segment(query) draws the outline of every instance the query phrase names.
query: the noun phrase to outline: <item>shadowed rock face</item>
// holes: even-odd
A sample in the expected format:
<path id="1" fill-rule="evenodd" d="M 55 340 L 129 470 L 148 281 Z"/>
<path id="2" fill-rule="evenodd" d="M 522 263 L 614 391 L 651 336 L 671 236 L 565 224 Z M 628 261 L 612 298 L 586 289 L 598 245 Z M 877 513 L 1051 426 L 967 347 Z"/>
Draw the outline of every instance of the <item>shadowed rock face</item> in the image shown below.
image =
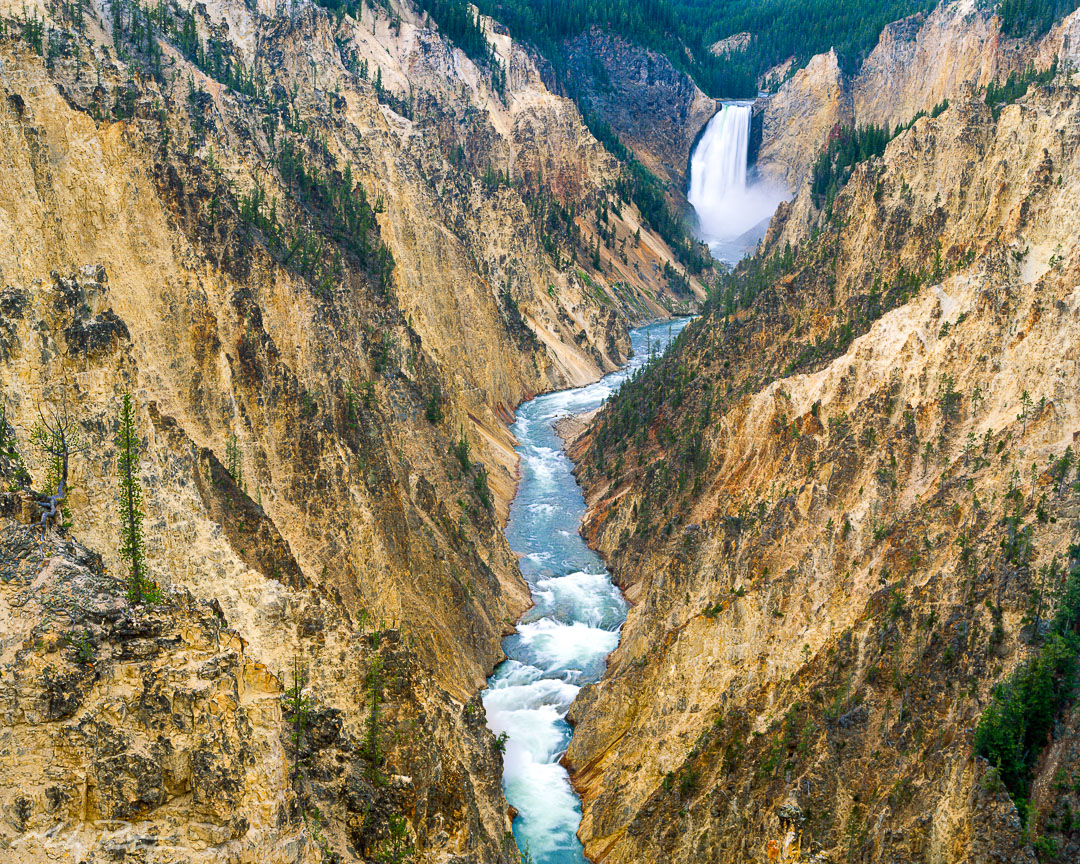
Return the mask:
<path id="1" fill-rule="evenodd" d="M 580 89 L 588 110 L 610 125 L 619 137 L 650 170 L 670 183 L 672 193 L 681 198 L 685 192 L 687 167 L 693 143 L 715 111 L 715 102 L 704 94 L 690 77 L 676 69 L 664 55 L 642 48 L 598 29 L 592 29 L 567 42 L 568 69 L 575 86 Z"/>
<path id="2" fill-rule="evenodd" d="M 581 836 L 590 855 L 608 862 L 782 860 L 798 851 L 804 859 L 1035 861 L 1018 812 L 985 761 L 973 757 L 973 733 L 996 685 L 1038 652 L 1048 611 L 1033 601 L 1047 578 L 1059 597 L 1066 568 L 1080 566 L 1073 546 L 1080 503 L 1074 460 L 1080 417 L 1072 392 L 1080 324 L 1075 199 L 1080 189 L 1080 91 L 1075 80 L 1064 76 L 993 115 L 981 95 L 957 99 L 936 119 L 924 118 L 890 143 L 883 157 L 857 165 L 827 219 L 804 191 L 775 219 L 767 251 L 799 248 L 746 309 L 731 317 L 716 309 L 695 322 L 642 388 L 611 404 L 573 447 L 590 507 L 584 529 L 633 603 L 605 680 L 583 692 L 571 712 L 576 732 L 566 760 L 585 802 Z M 1080 713 L 1070 706 L 1044 742 L 1031 785 L 1032 829 L 1075 856 L 1079 839 L 1061 819 L 1078 806 L 1075 787 L 1061 782 L 1080 747 Z"/>

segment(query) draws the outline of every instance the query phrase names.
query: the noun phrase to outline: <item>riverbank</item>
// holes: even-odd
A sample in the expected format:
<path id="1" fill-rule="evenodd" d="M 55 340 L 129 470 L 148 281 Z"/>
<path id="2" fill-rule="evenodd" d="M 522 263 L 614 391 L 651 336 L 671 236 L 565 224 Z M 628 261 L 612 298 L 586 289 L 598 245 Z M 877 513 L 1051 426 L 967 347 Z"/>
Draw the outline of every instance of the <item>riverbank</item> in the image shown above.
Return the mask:
<path id="1" fill-rule="evenodd" d="M 589 425 L 599 412 L 599 407 L 588 411 L 564 416 L 555 421 L 554 428 L 563 445 L 564 450 L 568 455 L 572 447 L 588 429 Z"/>

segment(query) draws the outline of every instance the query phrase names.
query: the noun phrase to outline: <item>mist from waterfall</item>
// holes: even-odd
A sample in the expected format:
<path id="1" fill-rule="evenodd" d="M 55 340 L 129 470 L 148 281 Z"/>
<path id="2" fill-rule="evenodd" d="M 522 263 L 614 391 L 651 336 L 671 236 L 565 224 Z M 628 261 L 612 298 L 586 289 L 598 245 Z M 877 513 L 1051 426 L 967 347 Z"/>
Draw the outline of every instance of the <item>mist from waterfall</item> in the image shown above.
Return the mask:
<path id="1" fill-rule="evenodd" d="M 788 197 L 786 189 L 748 176 L 748 157 L 752 111 L 751 103 L 726 103 L 710 121 L 694 151 L 691 161 L 688 200 L 696 211 L 698 223 L 698 237 L 709 245 L 713 256 L 732 263 L 754 248 L 764 234 L 769 219 L 779 203 Z"/>

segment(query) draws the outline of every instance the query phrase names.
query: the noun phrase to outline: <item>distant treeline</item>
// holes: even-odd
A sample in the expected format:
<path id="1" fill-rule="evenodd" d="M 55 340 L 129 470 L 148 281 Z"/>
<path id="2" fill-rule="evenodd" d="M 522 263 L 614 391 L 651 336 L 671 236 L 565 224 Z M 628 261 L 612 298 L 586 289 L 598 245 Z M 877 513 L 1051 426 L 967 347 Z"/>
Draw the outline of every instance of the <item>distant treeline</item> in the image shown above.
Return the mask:
<path id="1" fill-rule="evenodd" d="M 500 93 L 505 92 L 505 73 L 492 47 L 478 18 L 472 11 L 470 5 L 463 0 L 417 0 L 417 4 L 421 10 L 427 13 L 436 24 L 441 32 L 475 62 L 491 71 L 493 88 Z"/>
<path id="2" fill-rule="evenodd" d="M 664 53 L 677 68 L 691 75 L 707 94 L 717 97 L 753 96 L 757 91 L 757 79 L 768 70 L 792 56 L 799 66 L 815 54 L 835 48 L 846 72 L 855 70 L 876 43 L 883 27 L 890 22 L 936 5 L 936 0 L 772 0 L 749 4 L 742 0 L 478 0 L 480 9 L 505 24 L 514 36 L 533 43 L 552 64 L 558 77 L 565 78 L 563 42 L 596 25 L 648 48 Z M 753 34 L 747 49 L 723 57 L 712 54 L 708 47 L 723 38 L 743 31 Z"/>
<path id="3" fill-rule="evenodd" d="M 1080 0 L 1001 0 L 996 9 L 1001 18 L 1001 30 L 1004 35 L 1015 38 L 1030 37 L 1038 37 L 1048 32 L 1054 24 L 1077 9 L 1080 4 Z"/>
<path id="4" fill-rule="evenodd" d="M 886 24 L 935 7 L 939 0 L 763 0 L 751 4 L 741 0 L 476 0 L 479 9 L 507 26 L 515 37 L 533 43 L 553 66 L 557 77 L 565 79 L 564 41 L 596 26 L 666 55 L 677 68 L 691 75 L 704 91 L 714 97 L 754 96 L 758 80 L 770 69 L 793 57 L 796 69 L 815 55 L 834 48 L 844 72 L 854 73 L 876 44 Z M 1000 0 L 997 6 L 1004 35 L 1016 38 L 1043 35 L 1056 23 L 1079 7 L 1080 0 Z M 708 48 L 717 41 L 739 33 L 751 33 L 750 43 L 744 49 L 716 57 Z"/>

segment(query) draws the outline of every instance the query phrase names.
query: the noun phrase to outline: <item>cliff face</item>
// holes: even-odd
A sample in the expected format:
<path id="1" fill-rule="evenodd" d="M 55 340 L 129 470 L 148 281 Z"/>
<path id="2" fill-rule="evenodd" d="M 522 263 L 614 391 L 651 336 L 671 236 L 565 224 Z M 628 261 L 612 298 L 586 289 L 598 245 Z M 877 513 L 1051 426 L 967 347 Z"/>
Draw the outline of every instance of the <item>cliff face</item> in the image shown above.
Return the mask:
<path id="1" fill-rule="evenodd" d="M 852 113 L 851 96 L 845 85 L 836 53 L 831 51 L 812 58 L 806 67 L 795 72 L 776 93 L 765 102 L 762 111 L 762 139 L 756 164 L 760 173 L 768 179 L 784 183 L 790 188 L 796 188 L 834 127 L 850 125 Z"/>
<path id="2" fill-rule="evenodd" d="M 883 158 L 860 164 L 836 200 L 831 218 L 792 255 L 778 242 L 773 267 L 743 286 L 745 311 L 725 316 L 722 303 L 691 326 L 669 357 L 607 408 L 574 449 L 590 507 L 585 528 L 634 604 L 605 680 L 584 692 L 572 710 L 576 731 L 567 759 L 585 802 L 580 834 L 594 861 L 879 860 L 1036 860 L 1031 843 L 1075 857 L 1079 841 L 1066 814 L 1078 805 L 1068 776 L 1080 746 L 1076 708 L 1057 717 L 1033 770 L 1028 827 L 984 759 L 973 759 L 973 732 L 997 682 L 1043 650 L 1049 620 L 1065 601 L 1065 572 L 1078 572 L 1072 543 L 1080 506 L 1073 459 L 1080 419 L 1073 393 L 1080 308 L 1075 203 L 1080 192 L 1080 88 L 1063 78 L 993 115 L 980 98 L 958 99 L 938 119 L 922 119 L 890 144 Z"/>
<path id="3" fill-rule="evenodd" d="M 1044 70 L 1057 58 L 1062 63 L 1077 62 L 1079 14 L 1073 13 L 1037 42 L 1009 39 L 1000 34 L 998 17 L 971 0 L 940 3 L 929 15 L 920 15 L 894 22 L 884 29 L 878 43 L 853 78 L 842 76 L 833 54 L 819 55 L 785 82 L 766 103 L 763 113 L 763 142 L 758 164 L 762 173 L 797 190 L 834 126 L 884 125 L 891 129 L 947 100 L 954 100 L 1032 64 Z"/>
<path id="4" fill-rule="evenodd" d="M 569 73 L 590 111 L 607 123 L 650 171 L 669 182 L 677 196 L 682 198 L 686 186 L 689 157 L 698 135 L 716 111 L 715 101 L 706 96 L 687 75 L 676 69 L 667 57 L 597 29 L 592 29 L 574 38 L 566 45 Z"/>
<path id="5" fill-rule="evenodd" d="M 52 861 L 76 851 L 90 861 L 138 851 L 144 861 L 218 861 L 319 862 L 340 854 L 382 855 L 393 846 L 393 824 L 398 815 L 412 813 L 410 832 L 429 860 L 459 854 L 455 860 L 499 860 L 513 848 L 485 831 L 506 821 L 499 807 L 499 757 L 476 702 L 466 711 L 434 683 L 394 630 L 372 633 L 354 625 L 339 605 L 319 599 L 318 592 L 269 592 L 283 624 L 290 601 L 309 632 L 298 636 L 296 665 L 268 668 L 236 630 L 216 602 L 197 601 L 185 590 L 170 591 L 160 604 L 136 610 L 123 599 L 123 582 L 103 569 L 101 557 L 74 543 L 41 542 L 40 532 L 6 519 L 0 544 L 3 566 L 2 714 L 0 736 L 4 743 L 2 780 L 4 859 L 23 862 Z M 370 736 L 347 712 L 330 706 L 337 696 L 364 702 L 366 676 L 378 673 L 383 697 L 377 732 L 381 756 L 377 772 L 369 766 Z M 306 668 L 318 676 L 319 698 L 296 697 L 295 674 Z M 307 664 L 314 653 L 337 667 L 333 683 Z"/>
<path id="6" fill-rule="evenodd" d="M 504 861 L 512 852 L 497 751 L 475 694 L 501 655 L 499 643 L 529 600 L 501 528 L 516 469 L 505 420 L 518 401 L 540 390 L 589 381 L 625 358 L 631 321 L 697 305 L 697 294 L 667 283 L 671 253 L 610 190 L 618 168 L 586 130 L 571 102 L 547 92 L 528 56 L 504 36 L 492 35 L 508 81 L 501 94 L 491 78 L 403 6 L 336 20 L 318 6 L 220 3 L 168 5 L 149 36 L 134 4 L 83 8 L 80 26 L 67 6 L 39 6 L 51 30 L 40 46 L 15 3 L 0 8 L 0 381 L 6 423 L 39 491 L 46 485 L 47 461 L 29 442 L 38 416 L 67 415 L 86 447 L 71 459 L 67 526 L 51 528 L 42 551 L 25 538 L 38 513 L 25 482 L 5 524 L 26 582 L 74 598 L 73 640 L 88 638 L 98 659 L 89 669 L 35 596 L 4 588 L 4 759 L 4 861 L 45 860 L 66 850 L 145 850 L 146 860 L 310 860 L 380 853 L 399 817 L 419 860 Z M 160 609 L 138 610 L 120 600 L 115 437 L 122 393 L 131 392 L 141 444 L 148 568 L 167 595 Z M 303 668 L 306 730 L 289 726 L 293 674 Z M 378 668 L 386 705 L 374 717 L 381 745 L 371 751 L 372 669 Z M 70 686 L 78 691 L 60 713 L 39 706 L 62 698 Z M 55 752 L 61 768 L 36 783 L 47 758 Z"/>
<path id="7" fill-rule="evenodd" d="M 1030 63 L 1045 69 L 1056 58 L 1061 63 L 1075 63 L 1078 58 L 1077 32 L 1080 27 L 1080 16 L 1073 12 L 1036 43 L 1004 37 L 999 30 L 999 20 L 975 3 L 962 0 L 939 5 L 924 21 L 918 18 L 906 19 L 887 26 L 878 44 L 868 57 L 851 86 L 855 119 L 859 123 L 895 126 L 945 100 L 956 98 L 966 87 L 982 89 L 995 80 L 1003 81 L 1012 72 L 1020 70 Z"/>
<path id="8" fill-rule="evenodd" d="M 976 9 L 976 3 L 956 2 L 941 5 L 928 16 L 917 16 L 888 25 L 852 85 L 854 108 L 860 122 L 894 126 L 911 118 L 914 114 L 956 94 L 963 84 L 983 88 L 996 77 L 1005 77 L 1020 59 L 1009 55 L 1018 53 L 1019 46 L 999 36 L 996 17 Z"/>

